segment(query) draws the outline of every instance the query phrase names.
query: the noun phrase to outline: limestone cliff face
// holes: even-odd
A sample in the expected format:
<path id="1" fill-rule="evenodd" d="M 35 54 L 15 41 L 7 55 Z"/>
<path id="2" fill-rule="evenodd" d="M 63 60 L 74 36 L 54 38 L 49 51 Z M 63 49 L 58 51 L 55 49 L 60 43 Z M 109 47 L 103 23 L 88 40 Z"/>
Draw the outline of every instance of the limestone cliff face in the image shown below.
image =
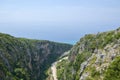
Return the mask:
<path id="1" fill-rule="evenodd" d="M 0 80 L 43 80 L 45 79 L 47 75 L 45 75 L 45 70 L 47 70 L 52 63 L 60 56 L 66 51 L 69 50 L 72 46 L 73 45 L 59 43 L 47 41 L 41 40 L 33 40 L 20 38 L 16 38 L 12 36 L 5 34 L 0 33 Z"/>
<path id="2" fill-rule="evenodd" d="M 116 29 L 118 30 L 111 31 L 95 34 L 84 35 L 86 36 L 82 38 L 81 38 L 79 42 L 75 45 L 73 47 L 69 52 L 68 60 L 66 60 L 59 62 L 57 66 L 57 70 L 58 80 L 119 80 L 120 78 L 120 67 L 119 69 L 120 63 L 119 64 L 120 60 L 120 28 Z M 118 63 L 118 64 L 115 63 L 119 62 Z M 116 75 L 118 76 L 115 76 Z"/>

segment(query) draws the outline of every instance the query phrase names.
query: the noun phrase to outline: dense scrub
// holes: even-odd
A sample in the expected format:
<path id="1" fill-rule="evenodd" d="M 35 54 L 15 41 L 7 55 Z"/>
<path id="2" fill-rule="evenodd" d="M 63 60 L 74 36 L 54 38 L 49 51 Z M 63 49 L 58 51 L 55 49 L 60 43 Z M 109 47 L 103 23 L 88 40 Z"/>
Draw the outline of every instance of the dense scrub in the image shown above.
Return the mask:
<path id="1" fill-rule="evenodd" d="M 110 65 L 105 73 L 105 77 L 104 80 L 119 80 L 120 78 L 120 56 L 116 58 Z"/>
<path id="2" fill-rule="evenodd" d="M 120 28 L 116 29 L 118 30 L 111 31 L 95 34 L 89 34 L 84 36 L 86 37 L 81 38 L 79 42 L 77 42 L 70 51 L 68 62 L 67 60 L 64 65 L 63 62 L 62 62 L 58 64 L 62 64 L 62 66 L 58 65 L 59 66 L 58 71 L 58 80 L 101 80 L 105 74 L 104 68 L 107 68 L 107 66 L 114 58 L 111 59 L 112 55 L 116 55 L 113 57 L 120 55 Z M 113 66 L 109 67 L 106 73 L 107 74 L 105 78 L 105 80 L 118 80 L 120 76 L 119 73 L 120 72 L 118 66 L 120 66 L 120 64 L 117 60 L 118 64 L 114 64 L 116 63 L 114 62 L 111 64 L 115 66 Z M 106 78 L 112 76 L 111 72 L 115 73 L 113 78 L 109 79 Z M 113 46 L 117 46 L 115 47 L 113 49 Z M 115 68 L 113 69 L 111 71 L 111 68 Z M 103 58 L 106 57 L 106 59 Z M 116 71 L 113 71 L 114 70 Z M 65 74 L 62 74 L 63 73 Z M 115 77 L 117 78 L 114 78 Z"/>
<path id="3" fill-rule="evenodd" d="M 45 73 L 45 72 L 58 57 L 62 55 L 65 51 L 69 50 L 72 46 L 72 45 L 65 44 L 53 42 L 42 40 L 33 40 L 22 38 L 16 38 L 7 34 L 4 34 L 0 33 L 0 80 L 43 80 L 48 76 Z"/>

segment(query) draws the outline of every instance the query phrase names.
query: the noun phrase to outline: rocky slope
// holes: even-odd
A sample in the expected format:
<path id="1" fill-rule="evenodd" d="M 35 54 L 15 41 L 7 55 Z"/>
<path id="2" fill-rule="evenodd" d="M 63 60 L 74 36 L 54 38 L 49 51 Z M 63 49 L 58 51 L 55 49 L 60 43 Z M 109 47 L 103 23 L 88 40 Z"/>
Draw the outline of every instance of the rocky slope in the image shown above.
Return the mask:
<path id="1" fill-rule="evenodd" d="M 79 42 L 78 41 L 76 45 L 72 46 L 74 47 L 69 51 L 68 59 L 62 61 L 57 63 L 57 76 L 58 80 L 119 80 L 120 78 L 120 28 L 116 29 L 118 30 L 111 31 L 95 34 L 84 35 L 86 36 L 82 38 L 81 38 Z"/>
<path id="2" fill-rule="evenodd" d="M 33 40 L 21 38 L 16 38 L 12 36 L 5 34 L 0 33 L 0 80 L 46 80 L 44 79 L 48 76 L 45 73 L 45 72 L 58 57 L 62 55 L 65 51 L 69 50 L 72 46 L 73 45 L 59 43 L 47 41 L 41 40 Z"/>

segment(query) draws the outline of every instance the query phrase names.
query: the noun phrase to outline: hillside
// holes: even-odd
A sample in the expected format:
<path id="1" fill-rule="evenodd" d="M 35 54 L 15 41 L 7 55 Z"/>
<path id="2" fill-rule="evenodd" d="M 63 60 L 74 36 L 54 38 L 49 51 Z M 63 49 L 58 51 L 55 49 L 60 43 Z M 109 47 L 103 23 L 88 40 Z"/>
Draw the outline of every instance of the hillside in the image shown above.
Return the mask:
<path id="1" fill-rule="evenodd" d="M 0 80 L 45 80 L 45 79 L 47 76 L 45 72 L 51 65 L 54 62 L 66 51 L 70 49 L 72 46 L 72 45 L 60 43 L 53 42 L 49 41 L 41 40 L 35 40 L 20 38 L 16 38 L 7 34 L 4 34 L 0 33 Z"/>
<path id="2" fill-rule="evenodd" d="M 43 40 L 36 40 L 21 38 L 16 38 L 7 34 L 4 34 L 0 33 L 0 80 L 119 80 L 120 78 L 120 28 L 117 29 L 112 31 L 104 32 L 96 34 L 88 34 L 86 35 L 82 38 L 72 47 L 72 45 L 67 44 L 59 43 Z"/>
<path id="3" fill-rule="evenodd" d="M 84 36 L 86 37 L 81 38 L 80 41 L 77 42 L 69 52 L 69 55 L 65 57 L 68 57 L 68 59 L 62 59 L 56 62 L 57 75 L 57 79 L 60 80 L 119 80 L 120 78 L 120 28 L 117 29 L 112 31 L 104 32 L 96 34 L 89 34 Z"/>

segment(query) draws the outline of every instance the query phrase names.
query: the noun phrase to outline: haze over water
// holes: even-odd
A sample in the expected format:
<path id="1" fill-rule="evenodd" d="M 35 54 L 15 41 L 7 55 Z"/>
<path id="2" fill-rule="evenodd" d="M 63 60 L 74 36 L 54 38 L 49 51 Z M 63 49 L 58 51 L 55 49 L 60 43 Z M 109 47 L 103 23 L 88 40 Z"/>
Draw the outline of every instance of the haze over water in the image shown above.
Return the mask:
<path id="1" fill-rule="evenodd" d="M 73 44 L 74 43 L 80 39 L 80 37 L 84 36 L 85 34 L 94 33 L 110 30 L 115 29 L 120 26 L 120 4 L 119 6 L 120 0 L 1 0 L 0 3 L 0 32 L 5 33 L 7 33 L 17 37 L 22 37 L 34 39 L 50 40 L 60 42 L 65 42 Z"/>

